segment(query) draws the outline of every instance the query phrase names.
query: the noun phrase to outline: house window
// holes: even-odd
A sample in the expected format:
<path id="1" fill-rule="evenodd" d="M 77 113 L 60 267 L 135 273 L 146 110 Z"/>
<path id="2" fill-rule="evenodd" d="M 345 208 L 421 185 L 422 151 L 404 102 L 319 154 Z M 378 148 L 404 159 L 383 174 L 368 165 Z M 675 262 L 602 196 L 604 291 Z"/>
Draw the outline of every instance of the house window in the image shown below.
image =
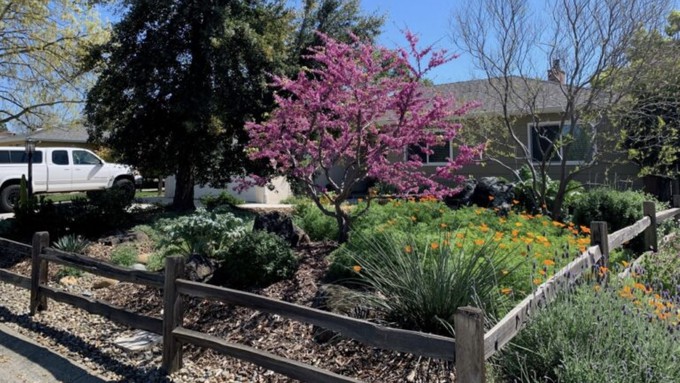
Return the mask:
<path id="1" fill-rule="evenodd" d="M 529 124 L 529 137 L 531 154 L 533 161 L 537 162 L 560 163 L 564 157 L 568 164 L 578 164 L 591 159 L 592 151 L 592 147 L 590 137 L 578 126 L 571 132 L 571 125 L 563 125 L 561 130 L 559 123 L 542 123 L 537 126 L 533 124 Z M 559 139 L 571 133 L 574 138 L 568 142 L 568 147 L 560 147 Z M 551 158 L 545 158 L 551 154 Z M 554 144 L 559 146 L 553 147 Z"/>
<path id="2" fill-rule="evenodd" d="M 451 145 L 451 141 L 446 141 L 439 145 L 429 147 L 432 152 L 431 154 L 424 153 L 420 146 L 414 145 L 409 146 L 407 152 L 407 159 L 414 155 L 418 156 L 424 165 L 431 164 L 443 164 L 448 162 L 448 159 L 452 157 Z"/>

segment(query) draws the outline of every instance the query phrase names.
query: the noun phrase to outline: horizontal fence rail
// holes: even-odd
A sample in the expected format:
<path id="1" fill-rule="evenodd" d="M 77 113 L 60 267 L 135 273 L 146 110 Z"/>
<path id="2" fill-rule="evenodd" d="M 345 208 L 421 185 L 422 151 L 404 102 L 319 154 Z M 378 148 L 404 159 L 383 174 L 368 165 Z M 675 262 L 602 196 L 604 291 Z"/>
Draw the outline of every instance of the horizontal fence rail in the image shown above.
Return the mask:
<path id="1" fill-rule="evenodd" d="M 210 348 L 227 355 L 251 362 L 265 368 L 304 382 L 354 383 L 360 383 L 361 381 L 340 375 L 309 365 L 275 355 L 246 346 L 237 344 L 229 343 L 219 338 L 202 333 L 182 328 L 173 329 L 173 335 L 178 338 L 181 342 L 193 344 L 202 347 Z"/>
<path id="2" fill-rule="evenodd" d="M 529 319 L 538 308 L 547 306 L 556 296 L 559 292 L 568 287 L 570 283 L 580 277 L 586 270 L 590 270 L 602 257 L 599 246 L 591 246 L 575 260 L 571 262 L 552 277 L 536 288 L 534 292 L 525 298 L 507 314 L 491 329 L 484 335 L 484 358 L 488 359 L 510 341 L 523 327 Z"/>
<path id="3" fill-rule="evenodd" d="M 30 289 L 31 285 L 31 278 L 15 273 L 8 271 L 9 270 L 0 269 L 0 280 L 7 283 L 26 289 Z"/>
<path id="4" fill-rule="evenodd" d="M 62 265 L 77 268 L 88 272 L 97 275 L 114 279 L 121 281 L 144 285 L 158 288 L 162 288 L 164 279 L 163 274 L 140 270 L 136 270 L 116 265 L 103 261 L 81 255 L 69 253 L 54 249 L 49 248 L 45 248 L 41 254 L 41 258 Z"/>
<path id="5" fill-rule="evenodd" d="M 176 280 L 177 291 L 182 294 L 219 301 L 226 303 L 235 304 L 319 326 L 339 333 L 368 345 L 384 349 L 411 353 L 427 357 L 454 361 L 455 339 L 436 335 L 381 326 L 367 321 L 336 314 L 321 310 L 277 300 L 246 292 L 194 282 L 181 279 Z"/>

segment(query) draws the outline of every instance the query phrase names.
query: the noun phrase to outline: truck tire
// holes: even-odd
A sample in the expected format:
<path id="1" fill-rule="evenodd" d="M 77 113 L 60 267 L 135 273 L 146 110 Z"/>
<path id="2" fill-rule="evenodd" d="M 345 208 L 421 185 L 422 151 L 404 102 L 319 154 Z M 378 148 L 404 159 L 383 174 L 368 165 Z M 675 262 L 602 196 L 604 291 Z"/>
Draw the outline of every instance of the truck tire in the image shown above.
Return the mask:
<path id="1" fill-rule="evenodd" d="M 115 189 L 122 190 L 125 196 L 131 203 L 134 199 L 136 189 L 134 184 L 130 179 L 122 178 L 115 181 L 113 187 Z"/>
<path id="2" fill-rule="evenodd" d="M 20 186 L 16 184 L 5 186 L 0 193 L 0 209 L 4 212 L 12 212 L 16 203 L 18 202 L 20 195 Z"/>

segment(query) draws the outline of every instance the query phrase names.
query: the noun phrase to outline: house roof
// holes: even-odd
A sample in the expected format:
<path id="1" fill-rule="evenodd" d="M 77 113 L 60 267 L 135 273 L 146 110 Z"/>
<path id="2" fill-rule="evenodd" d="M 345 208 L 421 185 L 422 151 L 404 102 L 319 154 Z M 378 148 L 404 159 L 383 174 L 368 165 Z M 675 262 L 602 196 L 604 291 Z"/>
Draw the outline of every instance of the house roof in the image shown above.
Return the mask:
<path id="1" fill-rule="evenodd" d="M 533 105 L 536 112 L 545 113 L 562 112 L 566 104 L 566 98 L 564 94 L 564 85 L 554 81 L 531 79 L 511 76 L 507 79 L 510 92 L 508 106 L 510 114 L 527 114 L 531 112 L 528 105 Z M 493 78 L 465 81 L 438 85 L 428 88 L 426 94 L 453 97 L 460 103 L 475 101 L 480 102 L 480 106 L 471 113 L 499 113 L 503 111 L 500 94 L 504 88 L 505 82 L 504 78 Z"/>
<path id="2" fill-rule="evenodd" d="M 22 143 L 29 137 L 41 142 L 55 142 L 78 143 L 86 143 L 89 137 L 86 128 L 81 126 L 76 127 L 55 127 L 47 129 L 41 129 L 30 134 L 26 135 L 15 135 L 4 137 L 0 137 L 0 144 L 6 144 L 18 142 Z"/>

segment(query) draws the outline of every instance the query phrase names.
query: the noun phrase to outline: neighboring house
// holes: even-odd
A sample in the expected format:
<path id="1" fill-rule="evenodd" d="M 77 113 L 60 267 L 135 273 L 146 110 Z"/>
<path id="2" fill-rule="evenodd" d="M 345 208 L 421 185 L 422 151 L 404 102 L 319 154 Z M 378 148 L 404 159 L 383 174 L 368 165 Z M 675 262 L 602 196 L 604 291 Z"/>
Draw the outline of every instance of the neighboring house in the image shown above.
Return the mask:
<path id="1" fill-rule="evenodd" d="M 546 138 L 553 140 L 570 128 L 567 121 L 560 133 L 560 123 L 565 104 L 565 97 L 561 88 L 564 74 L 560 70 L 557 62 L 558 76 L 549 75 L 550 80 L 530 80 L 514 77 L 508 79 L 514 96 L 508 103 L 508 114 L 513 117 L 513 129 L 519 139 L 528 149 L 535 164 L 541 162 L 548 146 Z M 505 155 L 499 157 L 502 163 L 512 169 L 518 169 L 526 164 L 525 156 L 521 150 L 508 136 L 501 137 L 507 130 L 500 118 L 503 112 L 503 106 L 493 86 L 502 86 L 503 79 L 481 79 L 433 86 L 428 90 L 434 94 L 453 96 L 459 102 L 476 101 L 482 104 L 463 117 L 462 121 L 463 129 L 460 137 L 470 137 L 470 130 L 475 136 L 478 123 L 486 124 L 485 129 L 491 140 L 501 141 L 509 147 Z M 606 153 L 599 156 L 599 161 L 594 165 L 582 170 L 574 179 L 587 186 L 607 185 L 619 188 L 640 187 L 642 183 L 638 176 L 638 166 L 626 160 L 622 153 Z M 578 125 L 574 131 L 574 142 L 567 151 L 561 149 L 549 162 L 548 175 L 554 179 L 559 179 L 561 159 L 565 157 L 568 171 L 592 159 L 593 147 L 588 135 Z M 436 167 L 446 162 L 447 158 L 455 155 L 456 142 L 449 142 L 444 145 L 432 148 L 433 154 L 427 155 L 411 149 L 405 156 L 415 154 L 422 157 L 425 172 L 433 172 Z M 482 164 L 468 165 L 459 172 L 464 175 L 471 175 L 476 178 L 494 176 L 501 176 L 513 182 L 515 178 L 509 169 L 494 161 L 486 161 Z M 538 116 L 538 125 L 532 116 Z M 494 134 L 496 128 L 498 135 Z"/>
<path id="2" fill-rule="evenodd" d="M 88 135 L 87 130 L 83 127 L 53 127 L 55 128 L 42 129 L 35 131 L 27 135 L 23 135 L 11 133 L 7 135 L 0 136 L 0 146 L 24 146 L 26 139 L 31 138 L 36 141 L 38 147 L 77 147 L 91 149 L 96 149 L 93 144 L 88 143 Z"/>

